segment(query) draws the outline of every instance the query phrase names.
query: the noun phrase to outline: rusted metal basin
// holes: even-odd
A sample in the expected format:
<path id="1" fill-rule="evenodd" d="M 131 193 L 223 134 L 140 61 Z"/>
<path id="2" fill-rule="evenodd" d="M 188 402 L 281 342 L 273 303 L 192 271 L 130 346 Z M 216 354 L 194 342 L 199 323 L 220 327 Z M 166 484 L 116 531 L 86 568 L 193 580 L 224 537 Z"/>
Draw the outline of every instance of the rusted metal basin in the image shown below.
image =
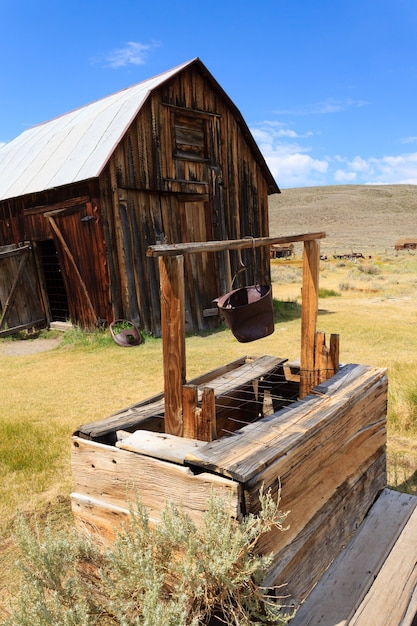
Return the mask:
<path id="1" fill-rule="evenodd" d="M 216 299 L 216 303 L 224 316 L 226 323 L 238 341 L 244 343 L 253 341 L 268 336 L 274 332 L 274 320 L 273 309 L 272 290 L 270 286 L 262 285 L 253 285 L 233 290 L 222 296 Z"/>

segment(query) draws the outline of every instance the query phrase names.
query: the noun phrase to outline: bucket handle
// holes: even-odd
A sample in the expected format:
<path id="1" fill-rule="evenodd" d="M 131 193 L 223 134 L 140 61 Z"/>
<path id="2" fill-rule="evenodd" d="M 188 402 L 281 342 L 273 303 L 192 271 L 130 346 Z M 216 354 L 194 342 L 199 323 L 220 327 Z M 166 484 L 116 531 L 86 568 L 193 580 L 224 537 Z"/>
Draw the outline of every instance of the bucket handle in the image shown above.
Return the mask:
<path id="1" fill-rule="evenodd" d="M 238 250 L 239 269 L 237 269 L 231 282 L 231 291 L 234 287 L 234 284 L 237 277 L 241 272 L 246 271 L 247 271 L 247 268 L 242 259 L 242 252 L 240 248 Z M 246 239 L 252 239 L 252 248 L 254 259 L 255 261 L 255 239 L 252 235 L 248 235 L 243 238 Z M 256 269 L 256 263 L 254 263 L 255 269 L 255 274 L 257 274 Z"/>

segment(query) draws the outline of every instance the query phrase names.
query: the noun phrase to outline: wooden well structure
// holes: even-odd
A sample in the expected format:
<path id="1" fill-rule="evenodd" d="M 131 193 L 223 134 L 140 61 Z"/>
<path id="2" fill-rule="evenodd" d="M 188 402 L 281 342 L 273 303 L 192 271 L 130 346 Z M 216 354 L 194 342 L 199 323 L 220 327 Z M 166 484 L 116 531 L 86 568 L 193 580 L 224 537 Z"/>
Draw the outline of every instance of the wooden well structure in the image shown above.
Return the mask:
<path id="1" fill-rule="evenodd" d="M 275 496 L 282 488 L 282 509 L 291 511 L 287 532 L 272 531 L 263 537 L 258 549 L 263 553 L 273 553 L 274 559 L 264 582 L 269 587 L 283 585 L 290 604 L 299 607 L 317 585 L 359 527 L 386 486 L 386 435 L 387 379 L 385 369 L 356 364 L 339 365 L 338 336 L 332 335 L 327 348 L 324 333 L 316 331 L 321 232 L 275 238 L 261 238 L 151 246 L 147 255 L 159 258 L 163 339 L 164 392 L 107 417 L 79 427 L 72 440 L 72 466 L 74 485 L 72 505 L 77 522 L 111 539 L 120 523 L 129 517 L 128 490 L 133 488 L 149 511 L 150 519 L 157 522 L 168 500 L 183 508 L 198 525 L 213 489 L 225 496 L 236 519 L 259 510 L 259 488 L 270 489 Z M 184 255 L 232 250 L 290 242 L 303 242 L 303 265 L 300 362 L 292 363 L 277 355 L 247 356 L 187 381 L 184 318 Z M 367 595 L 393 541 L 392 533 L 359 586 L 361 599 Z M 411 496 L 405 501 L 396 500 L 403 522 L 395 530 L 397 538 L 416 505 Z M 339 623 L 316 616 L 310 625 Z M 342 609 L 348 603 L 336 600 Z M 355 601 L 350 588 L 350 603 Z M 352 614 L 351 607 L 342 614 Z"/>

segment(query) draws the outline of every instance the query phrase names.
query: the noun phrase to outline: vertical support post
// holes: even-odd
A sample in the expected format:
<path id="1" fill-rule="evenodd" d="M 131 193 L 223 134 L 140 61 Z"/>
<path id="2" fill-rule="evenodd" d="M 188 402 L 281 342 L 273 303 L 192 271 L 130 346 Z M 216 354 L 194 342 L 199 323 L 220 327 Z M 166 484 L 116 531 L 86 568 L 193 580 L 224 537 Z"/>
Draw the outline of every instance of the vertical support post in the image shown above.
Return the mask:
<path id="1" fill-rule="evenodd" d="M 319 274 L 320 254 L 320 245 L 318 240 L 304 241 L 303 268 L 302 297 L 301 324 L 301 345 L 300 368 L 300 389 L 299 396 L 302 398 L 307 395 L 315 383 L 315 342 L 317 319 Z"/>
<path id="2" fill-rule="evenodd" d="M 198 387 L 195 385 L 187 384 L 183 386 L 183 436 L 186 438 L 197 439 L 197 412 L 201 410 L 198 407 Z"/>
<path id="3" fill-rule="evenodd" d="M 183 255 L 159 257 L 160 280 L 161 290 L 161 310 L 164 382 L 165 414 L 165 432 L 174 435 L 183 436 L 183 388 L 186 378 L 185 335 L 185 299 L 184 276 L 184 259 Z"/>
<path id="4" fill-rule="evenodd" d="M 332 375 L 328 372 L 330 371 L 329 362 L 329 351 L 326 345 L 326 339 L 324 331 L 317 331 L 316 334 L 315 357 L 315 376 L 314 385 L 320 384 L 328 379 Z"/>
<path id="5" fill-rule="evenodd" d="M 331 334 L 330 339 L 329 355 L 331 363 L 332 371 L 332 376 L 339 371 L 339 358 L 340 360 L 339 353 L 340 349 L 339 345 L 340 343 L 338 334 Z"/>
<path id="6" fill-rule="evenodd" d="M 213 389 L 208 387 L 203 389 L 202 396 L 201 416 L 198 425 L 198 439 L 205 441 L 212 441 L 217 438 L 216 417 L 215 394 Z"/>

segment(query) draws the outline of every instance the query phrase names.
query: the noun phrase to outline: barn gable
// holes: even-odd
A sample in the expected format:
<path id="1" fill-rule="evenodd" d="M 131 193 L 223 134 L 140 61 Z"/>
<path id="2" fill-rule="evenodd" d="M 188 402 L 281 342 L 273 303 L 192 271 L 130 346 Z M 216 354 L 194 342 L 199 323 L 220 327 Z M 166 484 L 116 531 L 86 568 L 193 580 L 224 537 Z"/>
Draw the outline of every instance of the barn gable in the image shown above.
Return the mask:
<path id="1" fill-rule="evenodd" d="M 115 317 L 127 317 L 157 335 L 160 331 L 159 286 L 158 269 L 146 255 L 146 247 L 152 244 L 268 235 L 267 195 L 279 190 L 255 142 L 238 110 L 198 58 L 167 72 L 28 130 L 0 149 L 0 246 L 30 242 L 41 269 L 39 278 L 47 321 L 57 317 L 45 275 L 45 250 L 56 256 L 68 304 L 63 316 L 84 327 L 91 327 L 100 320 L 112 321 Z M 198 331 L 216 326 L 211 300 L 229 285 L 237 263 L 237 258 L 211 254 L 187 262 L 187 320 L 189 329 Z M 249 271 L 267 281 L 269 273 L 266 254 L 259 252 Z"/>

